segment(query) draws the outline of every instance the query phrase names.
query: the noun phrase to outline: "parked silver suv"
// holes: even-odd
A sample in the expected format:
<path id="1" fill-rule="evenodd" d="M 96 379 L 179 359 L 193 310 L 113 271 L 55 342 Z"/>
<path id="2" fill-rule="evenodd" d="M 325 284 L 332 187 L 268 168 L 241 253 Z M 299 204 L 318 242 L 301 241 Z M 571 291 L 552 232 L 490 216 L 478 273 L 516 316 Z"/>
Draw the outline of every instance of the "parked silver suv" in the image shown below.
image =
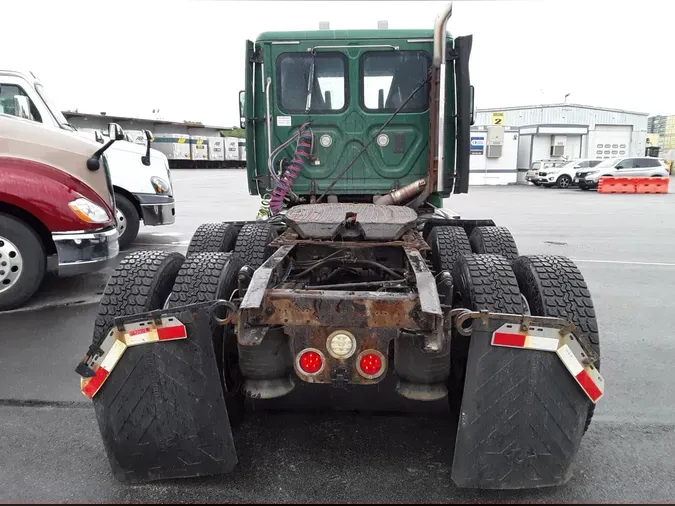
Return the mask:
<path id="1" fill-rule="evenodd" d="M 591 169 L 576 172 L 574 181 L 582 190 L 586 190 L 598 187 L 598 179 L 603 176 L 616 177 L 669 177 L 669 172 L 667 167 L 662 159 L 651 157 L 627 157 L 622 158 L 615 158 L 603 160 L 602 162 Z"/>

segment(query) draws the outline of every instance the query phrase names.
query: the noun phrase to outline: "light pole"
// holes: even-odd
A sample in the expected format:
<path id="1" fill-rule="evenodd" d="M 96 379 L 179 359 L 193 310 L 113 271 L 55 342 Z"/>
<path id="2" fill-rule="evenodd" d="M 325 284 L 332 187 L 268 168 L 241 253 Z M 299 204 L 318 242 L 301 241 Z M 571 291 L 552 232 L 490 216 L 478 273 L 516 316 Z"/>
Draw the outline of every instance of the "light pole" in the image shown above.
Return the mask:
<path id="1" fill-rule="evenodd" d="M 564 99 L 565 103 L 567 103 L 567 99 L 571 94 L 572 93 L 568 93 L 566 94 Z"/>

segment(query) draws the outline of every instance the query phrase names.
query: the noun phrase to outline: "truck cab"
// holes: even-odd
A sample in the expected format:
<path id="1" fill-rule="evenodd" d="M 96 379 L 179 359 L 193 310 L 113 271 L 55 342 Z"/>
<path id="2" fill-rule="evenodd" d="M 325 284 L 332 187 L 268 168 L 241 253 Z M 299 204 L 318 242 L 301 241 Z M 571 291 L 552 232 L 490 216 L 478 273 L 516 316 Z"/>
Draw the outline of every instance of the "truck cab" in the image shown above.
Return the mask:
<path id="1" fill-rule="evenodd" d="M 56 128 L 48 128 L 34 120 L 22 118 L 32 106 L 25 96 L 17 95 L 12 101 L 15 114 L 0 113 L 0 238 L 0 311 L 20 307 L 37 292 L 46 272 L 53 272 L 60 276 L 68 276 L 100 270 L 114 262 L 119 250 L 113 189 L 104 149 L 97 143 Z M 110 125 L 114 140 L 121 137 L 124 132 L 116 125 Z"/>
<path id="2" fill-rule="evenodd" d="M 303 32 L 267 32 L 260 34 L 255 42 L 247 41 L 246 88 L 240 97 L 242 124 L 246 129 L 247 165 L 250 193 L 256 195 L 274 191 L 293 158 L 295 143 L 291 138 L 300 130 L 312 136 L 306 163 L 283 196 L 285 206 L 315 202 L 370 202 L 403 188 L 412 196 L 423 195 L 416 202 L 442 207 L 442 199 L 468 190 L 469 127 L 473 122 L 473 87 L 469 85 L 468 65 L 472 37 L 451 38 L 447 33 L 440 35 L 449 65 L 456 66 L 459 80 L 455 82 L 455 72 L 431 72 L 435 49 L 434 30 L 375 30 L 322 30 Z M 432 97 L 438 97 L 438 104 L 432 104 Z"/>
<path id="3" fill-rule="evenodd" d="M 149 147 L 152 134 L 146 135 L 146 147 L 124 139 L 117 141 L 106 151 L 117 205 L 116 218 L 119 228 L 119 244 L 121 249 L 127 249 L 137 236 L 141 222 L 147 226 L 168 225 L 175 222 L 175 203 L 168 160 L 164 154 Z M 105 136 L 98 132 L 79 131 L 69 123 L 60 110 L 49 100 L 44 87 L 32 72 L 0 69 L 0 113 L 11 115 L 18 115 L 19 111 L 14 111 L 13 96 L 25 96 L 29 103 L 25 118 L 40 123 L 45 127 L 92 139 L 102 143 L 106 142 Z"/>

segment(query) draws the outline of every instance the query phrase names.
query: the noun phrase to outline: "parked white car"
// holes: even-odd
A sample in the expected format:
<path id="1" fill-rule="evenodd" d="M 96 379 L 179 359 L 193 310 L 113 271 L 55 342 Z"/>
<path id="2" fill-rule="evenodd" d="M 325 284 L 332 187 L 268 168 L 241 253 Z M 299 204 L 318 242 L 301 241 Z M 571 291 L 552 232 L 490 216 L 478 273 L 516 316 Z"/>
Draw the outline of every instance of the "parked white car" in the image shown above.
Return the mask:
<path id="1" fill-rule="evenodd" d="M 561 166 L 548 168 L 539 172 L 537 181 L 541 186 L 548 187 L 568 188 L 574 184 L 574 180 L 577 172 L 581 170 L 594 167 L 599 164 L 602 160 L 594 159 L 580 159 L 570 161 Z"/>
<path id="2" fill-rule="evenodd" d="M 106 150 L 115 196 L 120 249 L 126 249 L 137 236 L 141 220 L 148 226 L 167 225 L 175 223 L 175 203 L 167 157 L 159 151 L 149 148 L 149 138 L 153 135 L 148 131 L 146 135 L 146 145 L 123 141 L 117 141 Z M 48 99 L 43 86 L 33 73 L 0 69 L 0 112 L 25 118 L 42 124 L 46 127 L 59 130 L 105 142 L 107 139 L 99 132 L 80 131 L 70 125 L 59 109 Z M 28 99 L 27 111 L 13 111 L 14 96 L 24 97 Z"/>
<path id="3" fill-rule="evenodd" d="M 531 163 L 530 168 L 526 174 L 526 181 L 531 182 L 535 185 L 539 186 L 539 182 L 538 180 L 540 171 L 554 167 L 558 167 L 566 163 L 566 160 L 538 160 Z"/>
<path id="4" fill-rule="evenodd" d="M 576 173 L 575 182 L 582 190 L 586 190 L 598 187 L 598 181 L 600 177 L 669 177 L 669 170 L 665 163 L 662 159 L 651 157 L 624 157 L 602 160 L 602 162 L 591 169 L 581 170 Z"/>

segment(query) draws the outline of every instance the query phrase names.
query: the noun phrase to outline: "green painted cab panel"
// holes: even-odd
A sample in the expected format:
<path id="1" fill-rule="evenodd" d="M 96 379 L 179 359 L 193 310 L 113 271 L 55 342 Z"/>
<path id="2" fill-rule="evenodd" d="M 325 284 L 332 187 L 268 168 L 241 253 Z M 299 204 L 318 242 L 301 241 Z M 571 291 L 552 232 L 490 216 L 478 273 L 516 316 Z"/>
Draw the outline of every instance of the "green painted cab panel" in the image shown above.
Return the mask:
<path id="1" fill-rule="evenodd" d="M 321 194 L 375 135 L 413 88 L 423 82 L 433 53 L 433 30 L 361 30 L 290 32 L 265 32 L 258 37 L 255 46 L 259 51 L 264 65 L 255 65 L 253 84 L 246 89 L 246 109 L 251 118 L 247 124 L 248 155 L 249 189 L 252 194 L 259 193 L 253 178 L 267 175 L 268 144 L 266 120 L 266 103 L 268 99 L 271 112 L 272 151 L 292 136 L 303 123 L 311 121 L 314 161 L 305 166 L 293 185 L 293 191 L 300 195 Z M 365 151 L 331 190 L 331 194 L 373 195 L 387 192 L 425 177 L 428 163 L 429 115 L 427 85 L 419 90 L 411 102 L 414 106 L 411 111 L 401 112 L 383 129 L 381 143 L 374 139 Z M 332 110 L 327 105 L 327 96 L 315 93 L 309 115 L 305 110 L 307 76 L 313 47 L 316 55 L 315 70 L 322 87 L 330 89 Z M 407 67 L 391 80 L 381 62 L 383 53 L 387 59 L 400 52 Z M 454 121 L 447 121 L 446 170 L 453 171 L 454 147 Z M 454 88 L 450 63 L 448 77 L 446 117 L 454 118 Z M 363 72 L 367 55 L 376 55 L 368 64 L 369 79 L 368 92 L 364 90 Z M 392 92 L 380 98 L 373 91 L 388 87 L 407 91 L 397 96 Z M 277 168 L 281 157 L 291 160 L 295 147 L 294 143 L 276 157 Z M 284 87 L 280 86 L 279 69 L 284 66 Z M 344 64 L 345 74 L 342 88 L 340 61 Z M 282 89 L 296 90 L 284 96 Z M 264 94 L 269 85 L 269 98 Z M 254 99 L 249 106 L 250 93 Z"/>

